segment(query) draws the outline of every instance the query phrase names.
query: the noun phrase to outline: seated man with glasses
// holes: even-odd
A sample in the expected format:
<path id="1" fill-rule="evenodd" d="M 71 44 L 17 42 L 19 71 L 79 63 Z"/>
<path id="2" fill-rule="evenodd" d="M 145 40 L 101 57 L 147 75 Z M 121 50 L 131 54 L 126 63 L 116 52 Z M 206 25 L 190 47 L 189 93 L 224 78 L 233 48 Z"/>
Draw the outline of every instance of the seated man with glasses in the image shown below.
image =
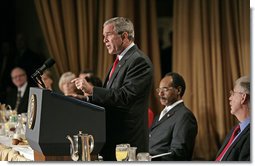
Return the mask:
<path id="1" fill-rule="evenodd" d="M 230 102 L 231 114 L 233 115 L 238 119 L 239 123 L 239 124 L 235 125 L 226 137 L 223 143 L 216 156 L 216 161 L 250 161 L 250 120 L 251 122 L 250 113 L 250 77 L 246 76 L 242 76 L 244 77 L 241 77 L 235 81 L 234 89 L 230 91 L 229 104 Z"/>
<path id="2" fill-rule="evenodd" d="M 163 79 L 161 80 L 160 85 L 156 90 L 159 96 L 161 104 L 165 106 L 165 107 L 159 116 L 156 116 L 152 125 L 150 129 L 149 140 L 149 153 L 153 156 L 169 152 L 167 155 L 160 157 L 155 158 L 152 160 L 171 161 L 187 161 L 192 159 L 193 151 L 198 128 L 196 119 L 193 114 L 184 104 L 182 97 L 184 94 L 186 86 L 183 77 L 177 73 L 167 73 Z"/>
<path id="3" fill-rule="evenodd" d="M 29 90 L 31 86 L 29 82 L 28 84 L 27 77 L 27 75 L 24 69 L 23 69 L 19 67 L 16 67 L 12 69 L 11 74 L 12 83 L 15 85 L 15 88 L 9 89 L 7 93 L 6 102 L 6 104 L 10 105 L 13 110 L 15 109 L 16 110 L 18 114 L 27 112 L 28 102 L 29 94 Z"/>

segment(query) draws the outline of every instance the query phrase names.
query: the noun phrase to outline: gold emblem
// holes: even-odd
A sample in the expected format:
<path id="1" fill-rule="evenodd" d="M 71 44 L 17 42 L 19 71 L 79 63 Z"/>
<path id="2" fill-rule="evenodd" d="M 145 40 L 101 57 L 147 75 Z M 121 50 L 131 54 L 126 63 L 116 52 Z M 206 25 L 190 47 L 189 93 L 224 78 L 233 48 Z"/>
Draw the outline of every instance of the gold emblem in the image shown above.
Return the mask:
<path id="1" fill-rule="evenodd" d="M 32 94 L 29 102 L 28 111 L 28 125 L 29 129 L 33 129 L 34 127 L 35 122 L 36 118 L 37 104 L 37 99 L 35 94 Z"/>

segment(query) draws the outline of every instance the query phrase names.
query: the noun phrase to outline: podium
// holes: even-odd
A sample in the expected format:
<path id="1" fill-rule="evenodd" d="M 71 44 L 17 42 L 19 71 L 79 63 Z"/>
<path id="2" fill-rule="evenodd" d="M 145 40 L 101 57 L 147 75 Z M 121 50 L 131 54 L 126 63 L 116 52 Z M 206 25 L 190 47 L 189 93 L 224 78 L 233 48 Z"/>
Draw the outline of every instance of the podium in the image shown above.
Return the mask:
<path id="1" fill-rule="evenodd" d="M 34 157 L 36 161 L 55 160 L 71 160 L 70 155 L 70 143 L 66 136 L 68 135 L 72 136 L 77 135 L 79 131 L 92 135 L 94 138 L 94 148 L 92 155 L 98 154 L 102 148 L 105 142 L 106 129 L 105 128 L 105 109 L 102 107 L 93 104 L 78 100 L 72 97 L 65 96 L 48 90 L 37 88 L 31 87 L 29 93 L 28 116 L 28 121 L 26 127 L 26 137 L 30 146 L 34 151 Z"/>

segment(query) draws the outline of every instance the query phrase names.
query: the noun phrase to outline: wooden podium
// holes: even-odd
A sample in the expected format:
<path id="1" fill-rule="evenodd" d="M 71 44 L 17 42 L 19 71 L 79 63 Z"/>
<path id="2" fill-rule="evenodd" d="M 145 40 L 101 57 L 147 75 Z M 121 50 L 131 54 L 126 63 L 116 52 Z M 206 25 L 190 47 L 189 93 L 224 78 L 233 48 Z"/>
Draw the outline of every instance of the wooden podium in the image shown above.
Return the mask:
<path id="1" fill-rule="evenodd" d="M 35 161 L 64 161 L 71 160 L 70 153 L 70 143 L 66 136 L 68 135 L 72 136 L 77 135 L 79 131 L 92 135 L 94 138 L 94 149 L 91 155 L 95 156 L 99 153 L 103 146 L 105 142 L 105 108 L 89 103 L 81 101 L 71 97 L 64 96 L 60 94 L 47 90 L 38 88 L 30 88 L 29 96 L 28 113 L 28 121 L 26 127 L 26 137 L 31 147 L 34 151 L 34 157 Z"/>
<path id="2" fill-rule="evenodd" d="M 69 156 L 71 155 L 67 156 L 46 156 L 42 153 L 38 152 L 34 150 L 34 160 L 37 161 L 72 161 L 71 157 Z"/>

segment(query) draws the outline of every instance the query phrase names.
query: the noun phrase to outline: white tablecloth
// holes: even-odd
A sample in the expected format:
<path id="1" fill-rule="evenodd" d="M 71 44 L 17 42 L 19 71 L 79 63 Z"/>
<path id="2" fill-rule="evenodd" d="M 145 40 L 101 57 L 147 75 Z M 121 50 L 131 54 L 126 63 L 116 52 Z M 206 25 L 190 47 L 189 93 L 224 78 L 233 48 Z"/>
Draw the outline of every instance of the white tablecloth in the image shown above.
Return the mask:
<path id="1" fill-rule="evenodd" d="M 5 156 L 8 155 L 13 155 L 17 158 L 22 160 L 20 161 L 23 161 L 22 157 L 24 157 L 24 161 L 34 160 L 34 153 L 30 146 L 28 145 L 12 145 L 12 139 L 8 137 L 4 136 L 0 136 L 0 160 L 2 160 L 13 161 L 10 156 Z"/>

